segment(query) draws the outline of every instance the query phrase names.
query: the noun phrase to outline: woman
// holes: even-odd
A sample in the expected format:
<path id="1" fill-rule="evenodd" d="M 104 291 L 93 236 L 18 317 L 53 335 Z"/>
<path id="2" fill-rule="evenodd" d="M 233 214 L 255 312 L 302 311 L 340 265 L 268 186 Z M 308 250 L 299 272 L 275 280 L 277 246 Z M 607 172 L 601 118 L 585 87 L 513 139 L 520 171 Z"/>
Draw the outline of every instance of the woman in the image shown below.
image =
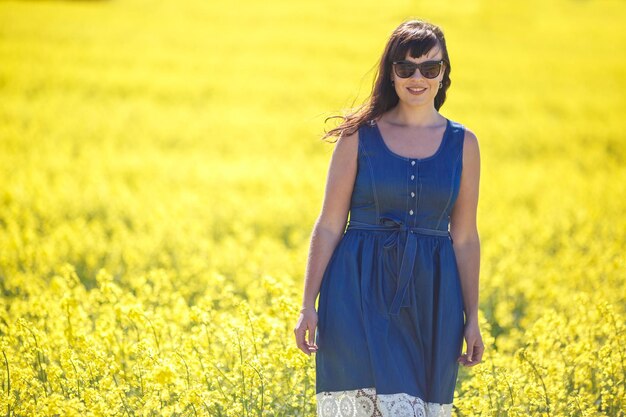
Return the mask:
<path id="1" fill-rule="evenodd" d="M 459 363 L 467 367 L 480 363 L 484 349 L 477 318 L 480 244 L 476 224 L 480 163 L 477 137 L 462 124 L 445 118 L 438 111 L 443 104 L 450 84 L 450 64 L 443 32 L 439 27 L 421 20 L 410 20 L 394 30 L 383 53 L 370 100 L 324 136 L 339 135 L 331 160 L 322 211 L 314 227 L 306 273 L 303 305 L 295 330 L 297 345 L 306 354 L 316 353 L 316 395 L 318 416 L 450 416 Z M 461 354 L 464 338 L 468 352 Z M 319 290 L 318 312 L 314 307 Z"/>

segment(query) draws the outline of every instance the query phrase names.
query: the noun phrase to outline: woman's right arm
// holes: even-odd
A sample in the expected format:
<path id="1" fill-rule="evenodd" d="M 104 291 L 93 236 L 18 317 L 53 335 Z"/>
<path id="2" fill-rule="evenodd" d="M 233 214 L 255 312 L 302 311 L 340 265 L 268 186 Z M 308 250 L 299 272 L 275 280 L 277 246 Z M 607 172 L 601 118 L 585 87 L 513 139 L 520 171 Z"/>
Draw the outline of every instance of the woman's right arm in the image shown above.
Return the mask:
<path id="1" fill-rule="evenodd" d="M 304 281 L 304 293 L 301 313 L 294 331 L 298 348 L 308 355 L 317 350 L 315 343 L 315 333 L 317 325 L 317 313 L 315 309 L 315 302 L 318 295 L 325 270 L 332 255 L 345 230 L 357 169 L 358 141 L 358 131 L 353 134 L 340 137 L 336 143 L 331 159 L 328 174 L 322 209 L 313 227 Z M 308 344 L 306 340 L 306 330 L 308 330 Z"/>
<path id="2" fill-rule="evenodd" d="M 305 275 L 305 284 L 302 308 L 314 307 L 321 284 L 322 277 L 334 250 L 345 230 L 357 169 L 358 131 L 352 135 L 340 137 L 337 141 L 330 161 L 324 198 L 321 212 L 313 227 Z"/>

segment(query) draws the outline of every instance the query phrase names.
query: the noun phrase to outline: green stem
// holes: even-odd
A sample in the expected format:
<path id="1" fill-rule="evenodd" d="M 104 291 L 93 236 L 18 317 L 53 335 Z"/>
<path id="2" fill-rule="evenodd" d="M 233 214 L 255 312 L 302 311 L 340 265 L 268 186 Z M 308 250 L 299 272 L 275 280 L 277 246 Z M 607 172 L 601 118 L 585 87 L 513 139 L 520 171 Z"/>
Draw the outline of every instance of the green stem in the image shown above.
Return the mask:
<path id="1" fill-rule="evenodd" d="M 78 395 L 79 399 L 81 395 L 79 375 L 76 367 L 72 359 L 70 357 L 70 362 L 72 365 L 76 375 L 76 379 Z"/>
<path id="2" fill-rule="evenodd" d="M 7 372 L 7 399 L 9 398 L 11 390 L 10 370 L 9 366 L 8 359 L 4 350 L 2 350 L 3 355 L 4 357 L 6 370 Z M 8 400 L 7 408 L 7 412 L 6 417 L 10 417 L 11 411 L 11 406 Z"/>
<path id="3" fill-rule="evenodd" d="M 144 314 L 141 315 L 148 321 L 148 322 L 152 330 L 155 340 L 159 354 L 161 353 L 160 349 L 160 345 L 158 337 L 156 331 L 149 318 Z"/>
<path id="4" fill-rule="evenodd" d="M 522 350 L 520 356 L 529 363 L 529 364 L 537 377 L 541 383 L 544 393 L 547 409 L 547 413 L 548 417 L 551 416 L 550 409 L 550 401 L 548 395 L 546 386 L 544 381 L 541 375 L 532 361 L 527 357 L 526 353 Z"/>
<path id="5" fill-rule="evenodd" d="M 179 352 L 175 352 L 181 359 L 184 364 L 186 369 L 187 379 L 187 389 L 191 388 L 190 387 L 190 375 L 189 368 L 184 358 Z"/>

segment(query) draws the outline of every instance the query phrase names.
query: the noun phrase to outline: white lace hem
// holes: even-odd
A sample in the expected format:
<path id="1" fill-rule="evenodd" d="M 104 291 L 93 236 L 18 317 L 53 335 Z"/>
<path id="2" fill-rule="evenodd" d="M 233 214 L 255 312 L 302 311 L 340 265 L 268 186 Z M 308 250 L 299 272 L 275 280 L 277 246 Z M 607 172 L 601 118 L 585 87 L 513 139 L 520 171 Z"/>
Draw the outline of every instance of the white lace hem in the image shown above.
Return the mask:
<path id="1" fill-rule="evenodd" d="M 331 392 L 321 392 L 316 394 L 317 406 L 317 417 L 451 417 L 452 403 L 444 404 L 426 402 L 419 398 L 405 393 L 376 395 L 375 388 L 364 388 L 355 390 Z"/>

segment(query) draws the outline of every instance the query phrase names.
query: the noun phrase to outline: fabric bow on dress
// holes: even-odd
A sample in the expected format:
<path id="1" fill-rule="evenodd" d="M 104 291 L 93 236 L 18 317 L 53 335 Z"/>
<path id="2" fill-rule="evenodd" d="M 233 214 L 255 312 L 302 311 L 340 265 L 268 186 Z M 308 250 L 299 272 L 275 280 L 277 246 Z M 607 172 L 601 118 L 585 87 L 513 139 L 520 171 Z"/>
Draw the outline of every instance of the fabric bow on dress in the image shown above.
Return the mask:
<path id="1" fill-rule="evenodd" d="M 399 270 L 397 274 L 397 287 L 391 304 L 387 311 L 390 316 L 399 315 L 401 308 L 411 306 L 406 298 L 406 292 L 411 280 L 411 276 L 414 269 L 419 234 L 443 236 L 449 236 L 448 230 L 442 230 L 408 226 L 400 220 L 392 216 L 382 216 L 379 220 L 379 224 L 373 224 L 355 221 L 350 221 L 349 228 L 354 228 L 370 230 L 389 230 L 393 232 L 385 239 L 383 245 L 386 250 L 397 250 L 396 257 L 399 263 Z M 403 249 L 401 243 L 405 234 L 406 236 L 406 242 Z"/>

